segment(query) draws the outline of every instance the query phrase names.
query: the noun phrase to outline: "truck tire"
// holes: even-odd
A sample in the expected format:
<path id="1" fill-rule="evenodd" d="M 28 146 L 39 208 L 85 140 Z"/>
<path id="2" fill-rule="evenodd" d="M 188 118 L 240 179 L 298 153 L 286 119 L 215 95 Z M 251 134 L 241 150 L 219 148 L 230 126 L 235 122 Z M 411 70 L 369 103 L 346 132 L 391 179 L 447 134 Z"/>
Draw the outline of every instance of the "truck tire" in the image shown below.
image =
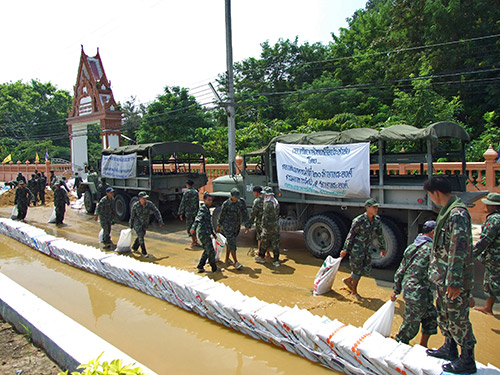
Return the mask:
<path id="1" fill-rule="evenodd" d="M 349 225 L 344 217 L 336 213 L 332 212 L 328 212 L 324 214 L 331 218 L 338 226 L 341 232 L 342 237 L 342 241 L 344 242 L 346 238 L 350 228 Z"/>
<path id="2" fill-rule="evenodd" d="M 212 216 L 212 225 L 215 232 L 217 228 L 217 224 L 221 211 L 221 206 L 217 206 L 213 211 Z"/>
<path id="3" fill-rule="evenodd" d="M 90 214 L 95 214 L 96 204 L 93 200 L 92 194 L 89 189 L 84 193 L 84 205 L 87 213 Z"/>
<path id="4" fill-rule="evenodd" d="M 121 221 L 126 221 L 128 220 L 130 216 L 130 212 L 129 205 L 130 199 L 128 195 L 124 194 L 118 194 L 115 196 L 114 203 L 114 209 L 116 218 Z"/>
<path id="5" fill-rule="evenodd" d="M 130 200 L 129 207 L 130 212 L 132 211 L 132 207 L 133 207 L 135 203 L 139 201 L 139 198 L 137 196 L 133 196 Z"/>
<path id="6" fill-rule="evenodd" d="M 304 228 L 304 239 L 307 247 L 311 254 L 318 258 L 324 259 L 329 255 L 336 257 L 339 255 L 343 245 L 343 240 L 341 230 L 335 220 L 326 215 L 316 215 L 308 220 Z"/>
<path id="7" fill-rule="evenodd" d="M 402 257 L 404 243 L 403 234 L 401 230 L 395 222 L 388 218 L 382 216 L 382 225 L 387 253 L 385 257 L 382 257 L 377 247 L 379 244 L 374 244 L 372 255 L 372 266 L 375 268 L 387 268 L 391 266 L 399 264 Z"/>

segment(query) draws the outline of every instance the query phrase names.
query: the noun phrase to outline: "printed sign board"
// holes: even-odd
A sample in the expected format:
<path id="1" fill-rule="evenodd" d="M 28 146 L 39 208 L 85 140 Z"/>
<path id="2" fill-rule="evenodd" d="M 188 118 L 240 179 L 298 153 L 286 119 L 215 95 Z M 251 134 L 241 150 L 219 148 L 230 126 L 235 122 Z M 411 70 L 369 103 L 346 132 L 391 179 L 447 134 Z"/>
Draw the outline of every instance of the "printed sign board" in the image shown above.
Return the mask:
<path id="1" fill-rule="evenodd" d="M 124 179 L 129 178 L 136 177 L 137 153 L 122 155 L 102 155 L 101 176 L 108 178 L 122 178 Z"/>
<path id="2" fill-rule="evenodd" d="M 303 145 L 276 143 L 276 151 L 277 169 L 279 188 L 300 193 L 342 198 L 368 198 L 370 194 L 370 143 L 364 143 L 333 145 Z"/>

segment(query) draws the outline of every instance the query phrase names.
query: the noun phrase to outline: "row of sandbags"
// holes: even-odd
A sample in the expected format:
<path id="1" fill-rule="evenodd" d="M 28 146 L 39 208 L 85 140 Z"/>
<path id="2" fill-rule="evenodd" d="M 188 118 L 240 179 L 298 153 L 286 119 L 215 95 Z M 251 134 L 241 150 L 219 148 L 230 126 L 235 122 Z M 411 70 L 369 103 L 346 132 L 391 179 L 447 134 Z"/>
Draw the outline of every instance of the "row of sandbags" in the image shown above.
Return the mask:
<path id="1" fill-rule="evenodd" d="M 418 345 L 412 347 L 383 336 L 375 332 L 371 333 L 363 329 L 313 314 L 296 306 L 292 308 L 262 301 L 254 297 L 249 297 L 209 278 L 171 267 L 138 261 L 130 257 L 112 253 L 106 253 L 96 248 L 76 243 L 49 235 L 42 230 L 24 223 L 0 218 L 0 232 L 60 261 L 124 284 L 198 314 L 257 339 L 279 346 L 292 353 L 297 354 L 331 369 L 354 375 L 375 374 L 440 375 L 443 361 L 426 355 L 425 348 Z M 494 367 L 477 364 L 481 375 L 500 374 Z"/>

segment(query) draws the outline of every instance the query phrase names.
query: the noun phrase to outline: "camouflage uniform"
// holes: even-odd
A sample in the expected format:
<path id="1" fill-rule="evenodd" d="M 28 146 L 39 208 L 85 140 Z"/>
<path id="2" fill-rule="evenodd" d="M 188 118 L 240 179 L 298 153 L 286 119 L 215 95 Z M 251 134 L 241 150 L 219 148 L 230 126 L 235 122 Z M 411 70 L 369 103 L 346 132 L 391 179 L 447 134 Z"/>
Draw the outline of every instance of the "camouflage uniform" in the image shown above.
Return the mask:
<path id="1" fill-rule="evenodd" d="M 273 201 L 264 201 L 263 205 L 262 220 L 262 225 L 261 246 L 259 250 L 259 255 L 262 259 L 265 255 L 266 250 L 270 250 L 273 251 L 273 257 L 274 261 L 279 261 L 280 230 L 279 225 L 279 204 L 275 206 Z"/>
<path id="2" fill-rule="evenodd" d="M 375 215 L 372 221 L 369 220 L 367 213 L 363 213 L 355 218 L 352 223 L 349 233 L 344 244 L 343 250 L 350 255 L 351 278 L 358 281 L 362 275 L 368 275 L 371 271 L 371 250 L 373 246 L 373 241 L 377 238 L 379 245 L 379 250 L 384 252 L 386 247 L 385 240 L 383 236 L 382 225 L 381 219 L 379 215 Z"/>
<path id="3" fill-rule="evenodd" d="M 486 221 L 482 227 L 481 235 L 473 250 L 473 254 L 479 261 L 485 265 L 483 284 L 485 294 L 489 297 L 500 298 L 500 208 L 499 208 L 488 215 Z"/>
<path id="4" fill-rule="evenodd" d="M 38 178 L 38 191 L 41 203 L 43 206 L 45 203 L 45 191 L 47 183 L 47 180 L 45 176 L 43 175 Z"/>
<path id="5" fill-rule="evenodd" d="M 182 197 L 178 211 L 178 216 L 183 215 L 186 223 L 186 229 L 189 236 L 190 234 L 189 232 L 197 215 L 198 211 L 199 203 L 199 195 L 197 190 L 190 186 L 184 193 Z"/>
<path id="6" fill-rule="evenodd" d="M 130 218 L 129 223 L 130 228 L 133 228 L 137 235 L 137 237 L 133 245 L 133 249 L 137 249 L 139 245 L 143 249 L 143 253 L 145 253 L 145 245 L 144 238 L 149 222 L 150 215 L 154 214 L 160 225 L 163 225 L 163 220 L 160 212 L 156 206 L 152 202 L 148 200 L 144 206 L 141 205 L 139 201 L 134 204 L 131 210 L 131 214 Z"/>
<path id="7" fill-rule="evenodd" d="M 79 200 L 80 199 L 82 195 L 82 192 L 80 191 L 80 187 L 83 181 L 82 177 L 80 176 L 75 176 L 74 185 L 75 188 L 77 192 L 77 196 Z"/>
<path id="8" fill-rule="evenodd" d="M 23 173 L 19 172 L 18 177 L 17 175 L 16 180 L 19 184 L 20 181 L 24 181 L 25 185 L 27 182 L 25 176 L 21 174 Z"/>
<path id="9" fill-rule="evenodd" d="M 103 240 L 102 242 L 106 244 L 110 244 L 111 242 L 110 234 L 111 230 L 112 222 L 114 218 L 113 199 L 109 199 L 107 195 L 101 199 L 97 205 L 96 209 L 96 213 L 99 217 L 100 224 L 103 230 Z"/>
<path id="10" fill-rule="evenodd" d="M 69 205 L 69 199 L 66 191 L 61 187 L 54 189 L 54 204 L 56 215 L 56 224 L 62 224 L 64 219 L 66 207 L 66 205 Z"/>
<path id="11" fill-rule="evenodd" d="M 195 218 L 191 228 L 195 230 L 200 241 L 204 249 L 204 251 L 197 267 L 199 269 L 203 269 L 206 262 L 207 258 L 211 267 L 214 272 L 218 269 L 215 260 L 215 251 L 213 247 L 212 238 L 215 234 L 212 226 L 211 215 L 209 208 L 203 203 L 202 203 Z"/>
<path id="12" fill-rule="evenodd" d="M 255 198 L 253 202 L 252 209 L 250 217 L 249 224 L 250 228 L 255 222 L 256 233 L 256 237 L 257 241 L 261 241 L 262 223 L 263 208 L 264 202 L 263 197 L 262 195 L 256 198 Z"/>
<path id="13" fill-rule="evenodd" d="M 97 186 L 97 190 L 98 198 L 100 201 L 105 195 L 106 197 L 106 190 L 109 186 L 106 182 L 102 182 Z"/>
<path id="14" fill-rule="evenodd" d="M 217 225 L 221 227 L 221 233 L 227 238 L 227 245 L 230 251 L 236 251 L 236 239 L 240 231 L 242 220 L 247 229 L 249 226 L 249 219 L 246 207 L 246 203 L 243 199 L 239 198 L 236 202 L 232 202 L 231 198 L 228 198 L 222 205 L 220 214 Z"/>
<path id="15" fill-rule="evenodd" d="M 36 177 L 33 177 L 27 182 L 28 188 L 31 192 L 33 197 L 32 200 L 34 206 L 36 206 L 37 199 L 38 193 L 38 182 L 36 179 Z"/>
<path id="16" fill-rule="evenodd" d="M 16 189 L 14 204 L 17 205 L 18 213 L 17 220 L 24 220 L 27 214 L 28 207 L 30 201 L 34 199 L 32 193 L 29 188 L 25 186 L 21 187 L 21 186 Z"/>
<path id="17" fill-rule="evenodd" d="M 421 323 L 422 325 L 422 333 L 431 335 L 437 333 L 437 314 L 435 306 L 433 304 L 433 295 L 431 287 L 431 283 L 428 276 L 428 272 L 432 247 L 432 238 L 420 233 L 416 240 L 405 250 L 402 261 L 394 277 L 394 294 L 400 294 L 403 290 L 403 298 L 406 304 L 403 322 L 397 335 L 395 340 L 406 344 L 417 335 Z"/>
<path id="18" fill-rule="evenodd" d="M 443 335 L 453 340 L 464 349 L 473 349 L 476 342 L 469 318 L 469 299 L 474 280 L 474 268 L 472 254 L 472 243 L 471 220 L 470 215 L 466 207 L 459 198 L 453 197 L 441 210 L 436 221 L 434 240 L 429 271 L 429 279 L 436 284 L 437 292 L 436 304 L 438 315 L 438 323 Z M 461 291 L 457 298 L 453 300 L 446 295 L 447 287 L 460 287 Z"/>

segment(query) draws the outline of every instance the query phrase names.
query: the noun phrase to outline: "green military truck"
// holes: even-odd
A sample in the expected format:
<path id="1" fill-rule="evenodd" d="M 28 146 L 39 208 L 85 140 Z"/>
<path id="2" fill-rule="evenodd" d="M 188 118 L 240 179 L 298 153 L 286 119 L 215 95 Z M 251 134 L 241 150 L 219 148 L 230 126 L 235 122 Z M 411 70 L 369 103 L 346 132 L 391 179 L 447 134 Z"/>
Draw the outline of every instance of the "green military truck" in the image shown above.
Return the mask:
<path id="1" fill-rule="evenodd" d="M 488 192 L 466 192 L 467 182 L 465 156 L 465 145 L 470 139 L 469 135 L 460 125 L 450 122 L 439 122 L 422 129 L 406 125 L 397 125 L 378 130 L 363 128 L 350 129 L 342 132 L 327 131 L 308 134 L 289 134 L 274 138 L 266 148 L 243 155 L 243 169 L 240 175 L 220 177 L 213 181 L 213 188 L 218 204 L 229 195 L 231 188 L 238 187 L 250 210 L 253 200 L 252 188 L 257 185 L 272 186 L 280 205 L 280 226 L 282 231 L 303 231 L 306 246 L 315 257 L 324 258 L 329 255 L 338 256 L 350 227 L 352 219 L 364 211 L 364 201 L 369 196 L 353 198 L 313 195 L 308 193 L 279 189 L 276 150 L 276 144 L 315 145 L 339 145 L 369 143 L 369 180 L 368 195 L 377 199 L 380 204 L 379 213 L 382 219 L 384 235 L 387 245 L 387 255 L 381 258 L 376 242 L 373 247 L 373 267 L 386 268 L 398 262 L 407 244 L 415 238 L 421 226 L 425 221 L 436 217 L 437 210 L 423 189 L 424 181 L 435 174 L 432 163 L 441 160 L 462 162 L 458 171 L 446 171 L 444 175 L 452 184 L 454 191 L 469 205 Z M 407 173 L 399 174 L 398 164 L 411 164 L 412 168 Z M 215 208 L 214 217 L 218 215 L 219 209 Z"/>
<path id="2" fill-rule="evenodd" d="M 205 150 L 201 145 L 185 142 L 165 142 L 157 143 L 133 145 L 107 149 L 102 151 L 101 168 L 101 176 L 106 178 L 106 183 L 115 190 L 115 203 L 114 208 L 116 217 L 123 222 L 129 219 L 131 206 L 138 200 L 137 194 L 141 191 L 147 191 L 151 201 L 156 204 L 164 218 L 176 213 L 185 188 L 187 178 L 193 180 L 197 189 L 207 183 L 207 179 L 205 167 Z M 87 213 L 93 214 L 99 199 L 97 191 L 96 181 L 90 178 L 82 184 L 81 190 L 84 194 L 84 203 Z"/>

